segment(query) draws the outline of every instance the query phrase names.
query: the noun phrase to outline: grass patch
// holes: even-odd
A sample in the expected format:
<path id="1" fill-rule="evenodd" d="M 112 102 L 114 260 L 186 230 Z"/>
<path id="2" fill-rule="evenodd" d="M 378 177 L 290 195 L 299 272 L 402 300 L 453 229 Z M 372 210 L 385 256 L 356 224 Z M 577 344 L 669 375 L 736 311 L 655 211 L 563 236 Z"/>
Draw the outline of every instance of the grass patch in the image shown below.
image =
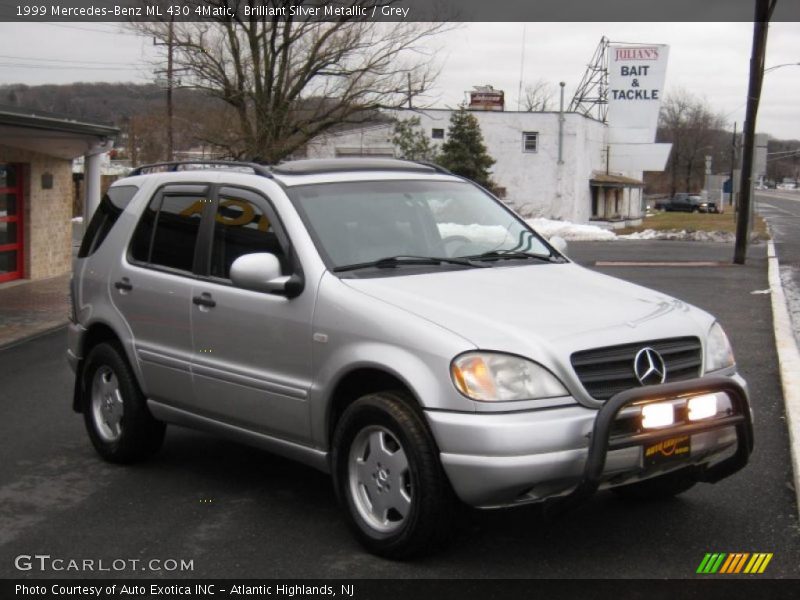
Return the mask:
<path id="1" fill-rule="evenodd" d="M 667 231 L 674 230 L 720 232 L 736 233 L 736 215 L 732 210 L 722 214 L 704 213 L 662 212 L 660 211 L 651 216 L 643 218 L 642 225 L 635 227 L 628 227 L 614 231 L 618 234 L 626 234 L 648 230 Z M 768 239 L 765 222 L 760 216 L 754 215 L 753 232 L 760 240 Z"/>

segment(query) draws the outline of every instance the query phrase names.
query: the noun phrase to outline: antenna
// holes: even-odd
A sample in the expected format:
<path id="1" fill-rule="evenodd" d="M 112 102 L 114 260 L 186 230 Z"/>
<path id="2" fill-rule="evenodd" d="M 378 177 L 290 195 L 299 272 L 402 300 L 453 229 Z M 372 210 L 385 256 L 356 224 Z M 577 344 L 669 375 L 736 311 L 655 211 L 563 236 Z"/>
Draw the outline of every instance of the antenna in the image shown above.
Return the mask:
<path id="1" fill-rule="evenodd" d="M 608 104 L 608 53 L 609 39 L 603 35 L 597 47 L 569 106 L 569 112 L 576 112 L 603 122 L 607 122 Z"/>
<path id="2" fill-rule="evenodd" d="M 517 110 L 520 111 L 521 109 L 521 101 L 523 82 L 524 65 L 525 53 L 526 33 L 527 23 L 523 23 L 522 45 L 521 50 L 520 72 L 518 92 L 518 97 Z"/>

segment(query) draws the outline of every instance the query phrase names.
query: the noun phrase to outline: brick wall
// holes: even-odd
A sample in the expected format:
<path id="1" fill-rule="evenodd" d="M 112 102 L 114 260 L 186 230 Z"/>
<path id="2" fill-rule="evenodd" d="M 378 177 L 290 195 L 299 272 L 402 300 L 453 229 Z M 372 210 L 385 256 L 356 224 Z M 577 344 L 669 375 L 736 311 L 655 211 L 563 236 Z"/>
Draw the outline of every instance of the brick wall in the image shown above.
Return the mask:
<path id="1" fill-rule="evenodd" d="M 40 279 L 57 276 L 70 271 L 71 267 L 72 223 L 72 183 L 71 161 L 52 157 L 29 151 L 0 145 L 0 162 L 19 163 L 23 165 L 25 204 L 24 214 L 25 258 L 25 277 L 29 279 Z M 53 174 L 53 187 L 46 190 L 42 189 L 41 178 L 44 173 Z"/>

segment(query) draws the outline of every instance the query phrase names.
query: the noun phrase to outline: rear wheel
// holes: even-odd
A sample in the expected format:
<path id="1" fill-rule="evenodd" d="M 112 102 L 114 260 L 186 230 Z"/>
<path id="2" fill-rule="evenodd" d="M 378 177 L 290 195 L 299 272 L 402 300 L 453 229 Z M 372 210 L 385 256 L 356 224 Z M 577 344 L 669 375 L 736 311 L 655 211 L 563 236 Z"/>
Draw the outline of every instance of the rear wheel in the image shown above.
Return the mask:
<path id="1" fill-rule="evenodd" d="M 97 452 L 109 462 L 128 463 L 149 457 L 161 447 L 165 432 L 165 424 L 154 419 L 147 408 L 145 398 L 138 386 L 131 368 L 119 347 L 110 343 L 101 343 L 94 347 L 88 354 L 83 372 L 83 403 L 82 410 L 88 434 Z"/>
<path id="2" fill-rule="evenodd" d="M 454 495 L 440 463 L 436 445 L 422 418 L 408 403 L 414 401 L 400 393 L 384 392 L 364 396 L 348 407 L 337 425 L 333 441 L 333 475 L 337 495 L 346 512 L 348 523 L 358 539 L 370 552 L 390 558 L 408 558 L 431 552 L 447 541 L 452 525 L 455 503 Z"/>
<path id="3" fill-rule="evenodd" d="M 633 500 L 650 501 L 665 499 L 684 493 L 694 486 L 696 482 L 690 471 L 681 470 L 634 483 L 611 488 L 611 491 L 624 498 Z"/>

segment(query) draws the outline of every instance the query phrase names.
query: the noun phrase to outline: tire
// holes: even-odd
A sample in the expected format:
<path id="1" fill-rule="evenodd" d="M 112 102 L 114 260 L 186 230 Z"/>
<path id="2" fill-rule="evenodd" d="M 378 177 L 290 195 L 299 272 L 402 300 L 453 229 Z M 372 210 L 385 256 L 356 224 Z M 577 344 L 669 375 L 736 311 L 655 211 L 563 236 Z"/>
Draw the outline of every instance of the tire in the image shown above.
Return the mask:
<path id="1" fill-rule="evenodd" d="M 82 411 L 86 428 L 92 444 L 103 459 L 116 463 L 132 463 L 149 457 L 159 450 L 163 442 L 166 426 L 153 418 L 146 406 L 146 400 L 122 351 L 115 343 L 100 343 L 88 353 L 82 375 Z"/>
<path id="2" fill-rule="evenodd" d="M 407 559 L 432 552 L 447 543 L 453 527 L 457 502 L 440 462 L 438 449 L 422 417 L 411 407 L 414 400 L 399 392 L 382 392 L 361 397 L 347 408 L 337 424 L 333 438 L 332 465 L 335 490 L 340 503 L 345 510 L 348 524 L 358 540 L 372 553 L 392 559 Z"/>
<path id="3" fill-rule="evenodd" d="M 641 501 L 656 501 L 670 498 L 685 492 L 692 488 L 697 483 L 690 470 L 684 469 L 635 483 L 611 488 L 611 491 L 626 499 Z"/>

